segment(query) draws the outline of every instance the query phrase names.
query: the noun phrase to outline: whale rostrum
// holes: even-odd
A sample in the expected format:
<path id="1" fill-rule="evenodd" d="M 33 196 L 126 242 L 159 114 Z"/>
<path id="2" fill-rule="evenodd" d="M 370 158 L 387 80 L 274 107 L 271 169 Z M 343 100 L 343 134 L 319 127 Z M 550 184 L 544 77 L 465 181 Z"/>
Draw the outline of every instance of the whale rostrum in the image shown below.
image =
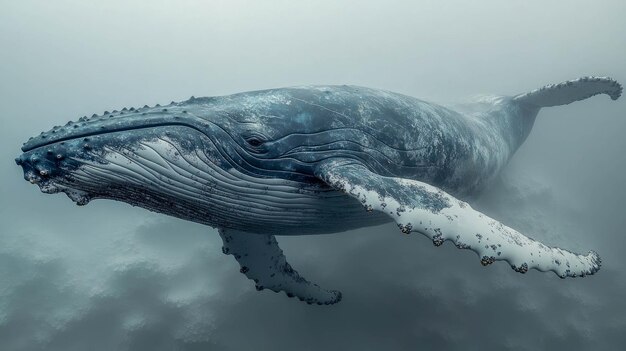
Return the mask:
<path id="1" fill-rule="evenodd" d="M 122 108 L 54 127 L 27 141 L 15 162 L 23 168 L 25 178 L 46 193 L 64 193 L 80 206 L 98 198 L 114 200 L 217 228 L 224 243 L 223 252 L 238 260 L 243 274 L 255 281 L 256 289 L 278 291 L 312 304 L 332 304 L 341 300 L 341 292 L 325 289 L 303 278 L 287 261 L 274 236 L 336 233 L 394 221 L 401 233 L 420 233 L 431 239 L 435 247 L 449 241 L 459 248 L 475 251 L 483 265 L 505 260 L 516 272 L 525 273 L 530 270 L 551 271 L 563 278 L 594 274 L 600 267 L 600 257 L 593 251 L 583 255 L 542 244 L 472 208 L 468 202 L 491 184 L 527 137 L 541 108 L 563 105 L 604 93 L 616 101 L 623 91 L 619 83 L 607 77 L 586 77 L 511 96 L 493 96 L 479 100 L 465 113 L 397 93 L 355 86 L 306 86 L 264 90 L 214 97 L 196 98 L 164 105 Z"/>

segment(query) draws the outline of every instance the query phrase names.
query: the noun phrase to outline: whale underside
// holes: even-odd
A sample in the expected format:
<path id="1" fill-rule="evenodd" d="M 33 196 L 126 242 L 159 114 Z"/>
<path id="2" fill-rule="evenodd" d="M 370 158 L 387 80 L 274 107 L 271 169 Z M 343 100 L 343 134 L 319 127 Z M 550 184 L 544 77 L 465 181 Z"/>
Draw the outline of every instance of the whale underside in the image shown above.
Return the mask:
<path id="1" fill-rule="evenodd" d="M 301 277 L 287 262 L 274 236 L 334 233 L 394 221 L 403 234 L 418 232 L 430 238 L 436 247 L 449 240 L 459 248 L 475 250 L 484 266 L 502 259 L 522 274 L 531 269 L 554 272 L 561 277 L 575 277 L 596 273 L 601 263 L 596 252 L 581 255 L 542 244 L 473 209 L 467 202 L 491 183 L 529 134 L 540 108 L 561 105 L 604 93 L 617 100 L 622 87 L 611 78 L 585 77 L 510 97 L 500 96 L 481 101 L 480 112 L 466 114 L 400 94 L 355 86 L 311 86 L 265 90 L 218 97 L 198 98 L 162 106 L 125 109 L 82 118 L 45 132 L 25 143 L 16 161 L 24 170 L 24 177 L 47 193 L 63 192 L 81 206 L 96 198 L 117 200 L 154 211 L 218 228 L 224 243 L 223 252 L 234 256 L 241 265 L 241 272 L 255 281 L 257 289 L 283 291 L 309 303 L 332 304 L 342 299 L 339 291 L 325 290 Z"/>

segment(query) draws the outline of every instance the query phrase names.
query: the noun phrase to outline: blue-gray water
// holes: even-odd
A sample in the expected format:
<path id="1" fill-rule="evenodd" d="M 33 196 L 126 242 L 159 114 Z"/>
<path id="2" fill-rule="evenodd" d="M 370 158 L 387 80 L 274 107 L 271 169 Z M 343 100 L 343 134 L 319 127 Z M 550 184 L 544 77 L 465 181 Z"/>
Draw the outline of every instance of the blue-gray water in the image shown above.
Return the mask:
<path id="1" fill-rule="evenodd" d="M 437 102 L 454 102 L 479 93 L 513 94 L 584 75 L 608 75 L 626 84 L 626 4 L 622 1 L 531 1 L 521 2 L 483 1 L 383 1 L 119 1 L 93 2 L 67 1 L 0 1 L 0 180 L 0 350 L 228 350 L 453 349 L 457 350 L 618 349 L 626 342 L 625 208 L 626 188 L 622 183 L 626 166 L 626 99 L 612 102 L 605 96 L 542 111 L 526 144 L 520 149 L 503 178 L 475 206 L 532 237 L 576 251 L 597 250 L 603 259 L 602 271 L 590 278 L 561 280 L 551 273 L 516 274 L 504 262 L 483 268 L 472 252 L 460 251 L 449 244 L 437 249 L 421 235 L 403 236 L 391 225 L 328 236 L 278 238 L 292 264 L 311 280 L 344 291 L 344 301 L 332 307 L 310 306 L 268 291 L 260 292 L 240 273 L 234 258 L 222 255 L 216 230 L 103 200 L 79 208 L 63 195 L 46 195 L 22 179 L 21 169 L 12 162 L 22 142 L 43 130 L 77 117 L 114 109 L 265 88 L 305 84 L 355 84 L 391 90 Z"/>

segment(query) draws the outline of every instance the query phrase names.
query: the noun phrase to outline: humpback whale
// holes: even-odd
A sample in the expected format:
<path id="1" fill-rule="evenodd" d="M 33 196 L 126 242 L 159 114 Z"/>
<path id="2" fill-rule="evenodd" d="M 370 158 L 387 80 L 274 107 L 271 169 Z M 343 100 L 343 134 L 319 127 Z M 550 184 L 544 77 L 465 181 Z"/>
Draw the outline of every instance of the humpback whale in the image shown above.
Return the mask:
<path id="1" fill-rule="evenodd" d="M 232 255 L 240 263 L 242 273 L 255 282 L 256 288 L 286 293 L 310 304 L 332 304 L 341 300 L 341 292 L 323 288 L 303 278 L 287 261 L 274 236 L 336 233 L 393 221 L 402 233 L 420 233 L 430 238 L 436 247 L 449 240 L 459 248 L 475 251 L 483 265 L 505 260 L 516 272 L 525 273 L 531 269 L 554 272 L 560 277 L 580 277 L 598 272 L 601 258 L 594 252 L 579 254 L 540 243 L 472 208 L 468 203 L 496 177 L 529 134 L 540 108 L 567 104 L 603 93 L 616 101 L 623 89 L 615 80 L 605 77 L 584 77 L 513 96 L 495 96 L 478 101 L 470 113 L 464 113 L 398 93 L 355 86 L 305 86 L 255 91 L 223 96 L 196 98 L 164 105 L 125 108 L 68 122 L 28 140 L 15 162 L 23 168 L 25 180 L 38 185 L 42 193 L 64 193 L 80 206 L 94 199 L 113 199 L 161 213 L 218 228 L 225 254 Z"/>

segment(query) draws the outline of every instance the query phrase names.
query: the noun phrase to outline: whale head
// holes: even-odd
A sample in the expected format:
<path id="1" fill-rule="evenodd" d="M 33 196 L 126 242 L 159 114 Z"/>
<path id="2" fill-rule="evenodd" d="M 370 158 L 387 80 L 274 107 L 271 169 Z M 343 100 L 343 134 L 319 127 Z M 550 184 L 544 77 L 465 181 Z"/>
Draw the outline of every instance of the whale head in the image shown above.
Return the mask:
<path id="1" fill-rule="evenodd" d="M 266 228 L 291 223 L 295 226 L 307 221 L 293 214 L 309 213 L 312 221 L 325 213 L 331 216 L 336 208 L 320 202 L 326 192 L 333 193 L 314 174 L 314 166 L 321 160 L 357 152 L 363 135 L 352 129 L 346 130 L 347 121 L 332 116 L 326 111 L 313 110 L 292 92 L 288 96 L 269 91 L 212 98 L 192 98 L 186 101 L 163 106 L 124 109 L 93 116 L 53 128 L 26 142 L 16 163 L 23 168 L 25 179 L 39 186 L 43 193 L 65 193 L 80 206 L 94 199 L 101 198 L 117 200 L 181 218 L 221 227 L 262 225 Z M 336 206 L 346 206 L 337 201 Z"/>

